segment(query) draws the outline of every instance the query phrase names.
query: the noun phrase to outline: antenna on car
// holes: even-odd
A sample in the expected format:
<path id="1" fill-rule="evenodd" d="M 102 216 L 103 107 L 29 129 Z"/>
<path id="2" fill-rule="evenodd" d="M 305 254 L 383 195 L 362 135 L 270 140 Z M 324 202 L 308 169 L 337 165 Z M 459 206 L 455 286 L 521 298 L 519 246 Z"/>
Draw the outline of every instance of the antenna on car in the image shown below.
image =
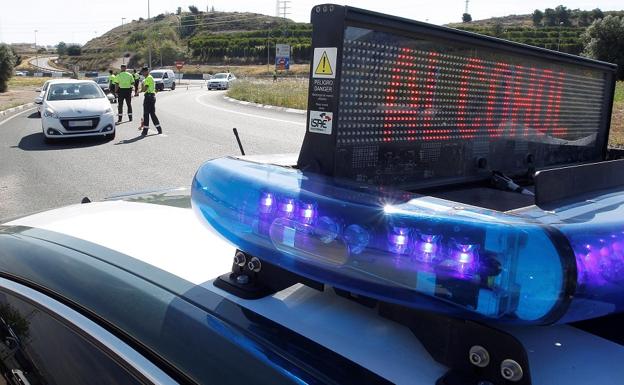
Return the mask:
<path id="1" fill-rule="evenodd" d="M 233 132 L 237 142 L 242 155 L 244 156 L 245 154 L 243 147 L 238 134 L 237 128 L 233 128 Z"/>

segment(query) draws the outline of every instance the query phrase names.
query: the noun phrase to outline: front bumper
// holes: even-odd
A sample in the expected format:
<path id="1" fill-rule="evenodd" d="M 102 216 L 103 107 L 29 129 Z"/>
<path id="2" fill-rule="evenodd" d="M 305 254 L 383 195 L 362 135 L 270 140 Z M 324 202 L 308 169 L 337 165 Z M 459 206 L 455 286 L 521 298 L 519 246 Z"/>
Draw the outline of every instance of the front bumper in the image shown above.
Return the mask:
<path id="1" fill-rule="evenodd" d="M 223 90 L 228 89 L 228 83 L 208 83 L 208 88 L 209 90 L 214 89 L 221 89 Z"/>
<path id="2" fill-rule="evenodd" d="M 110 113 L 98 116 L 80 117 L 62 117 L 58 119 L 47 117 L 42 117 L 42 129 L 45 136 L 49 138 L 74 137 L 99 136 L 113 134 L 115 131 L 115 115 Z M 77 126 L 77 124 L 87 124 L 75 122 L 86 122 L 90 121 L 91 126 Z"/>

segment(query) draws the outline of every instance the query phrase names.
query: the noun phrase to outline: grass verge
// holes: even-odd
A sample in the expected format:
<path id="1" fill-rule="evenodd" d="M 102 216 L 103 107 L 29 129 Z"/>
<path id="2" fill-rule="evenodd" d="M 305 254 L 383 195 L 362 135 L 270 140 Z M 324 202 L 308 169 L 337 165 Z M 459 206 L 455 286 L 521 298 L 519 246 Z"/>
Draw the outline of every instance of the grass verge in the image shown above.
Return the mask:
<path id="1" fill-rule="evenodd" d="M 616 86 L 614 101 L 611 123 L 609 143 L 611 146 L 624 147 L 624 81 L 619 81 Z"/>
<path id="2" fill-rule="evenodd" d="M 20 87 L 28 87 L 32 86 L 37 87 L 41 87 L 45 81 L 52 78 L 36 77 L 30 77 L 14 76 L 9 80 L 8 85 L 9 89 Z"/>
<path id="3" fill-rule="evenodd" d="M 227 93 L 228 96 L 238 100 L 248 101 L 254 103 L 299 109 L 307 109 L 308 81 L 306 80 L 282 79 L 276 82 L 269 80 L 241 80 L 233 83 Z"/>

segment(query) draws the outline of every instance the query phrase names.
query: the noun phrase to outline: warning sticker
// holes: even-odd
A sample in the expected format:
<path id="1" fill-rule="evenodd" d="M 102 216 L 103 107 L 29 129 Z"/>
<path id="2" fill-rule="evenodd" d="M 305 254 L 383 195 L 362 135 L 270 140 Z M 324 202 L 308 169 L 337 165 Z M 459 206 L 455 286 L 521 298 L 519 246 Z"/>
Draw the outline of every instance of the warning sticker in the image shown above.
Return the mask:
<path id="1" fill-rule="evenodd" d="M 314 70 L 313 74 L 313 78 L 335 78 L 336 63 L 337 51 L 337 47 L 329 47 L 325 48 L 314 48 L 313 66 Z"/>
<path id="2" fill-rule="evenodd" d="M 333 113 L 329 112 L 319 111 L 310 111 L 309 132 L 331 135 L 332 133 Z"/>

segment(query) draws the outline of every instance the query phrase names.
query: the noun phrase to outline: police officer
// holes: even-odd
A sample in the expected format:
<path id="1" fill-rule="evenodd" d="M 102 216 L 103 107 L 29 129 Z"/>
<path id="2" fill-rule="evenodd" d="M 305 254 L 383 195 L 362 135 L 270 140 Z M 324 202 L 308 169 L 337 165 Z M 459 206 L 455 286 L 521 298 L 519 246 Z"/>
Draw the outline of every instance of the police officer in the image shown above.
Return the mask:
<path id="1" fill-rule="evenodd" d="M 134 84 L 134 88 L 135 96 L 138 96 L 138 89 L 140 81 L 140 75 L 138 74 L 136 69 L 133 69 Z"/>
<path id="2" fill-rule="evenodd" d="M 121 123 L 123 114 L 123 105 L 124 99 L 126 102 L 129 121 L 132 121 L 132 107 L 131 103 L 132 91 L 134 84 L 135 80 L 133 75 L 127 71 L 126 66 L 122 64 L 121 68 L 121 72 L 116 76 L 117 85 L 118 101 L 118 123 Z"/>
<path id="3" fill-rule="evenodd" d="M 142 136 L 146 136 L 149 128 L 149 123 L 150 115 L 159 134 L 162 134 L 162 130 L 158 119 L 155 113 L 155 104 L 156 100 L 155 96 L 156 92 L 155 83 L 153 77 L 149 73 L 148 67 L 143 67 L 140 74 L 144 76 L 144 79 L 141 91 L 144 92 L 143 113 Z"/>
<path id="4" fill-rule="evenodd" d="M 117 98 L 116 91 L 116 86 L 117 82 L 116 77 L 113 71 L 114 70 L 109 70 L 109 90 L 114 97 Z"/>

